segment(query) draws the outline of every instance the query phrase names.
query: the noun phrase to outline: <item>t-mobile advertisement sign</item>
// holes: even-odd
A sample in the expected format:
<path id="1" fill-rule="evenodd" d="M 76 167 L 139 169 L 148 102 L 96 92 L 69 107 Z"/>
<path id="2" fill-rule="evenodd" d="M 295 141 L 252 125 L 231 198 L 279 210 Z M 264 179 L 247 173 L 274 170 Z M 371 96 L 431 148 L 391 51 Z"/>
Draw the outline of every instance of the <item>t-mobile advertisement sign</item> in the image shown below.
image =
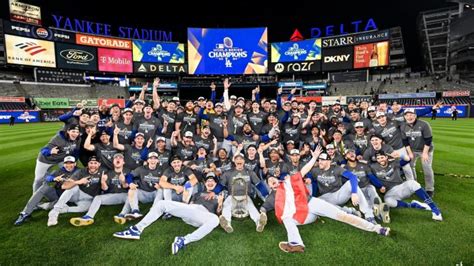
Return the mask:
<path id="1" fill-rule="evenodd" d="M 118 50 L 112 49 L 98 48 L 98 65 L 99 71 L 110 72 L 129 73 L 133 73 L 132 51 Z"/>

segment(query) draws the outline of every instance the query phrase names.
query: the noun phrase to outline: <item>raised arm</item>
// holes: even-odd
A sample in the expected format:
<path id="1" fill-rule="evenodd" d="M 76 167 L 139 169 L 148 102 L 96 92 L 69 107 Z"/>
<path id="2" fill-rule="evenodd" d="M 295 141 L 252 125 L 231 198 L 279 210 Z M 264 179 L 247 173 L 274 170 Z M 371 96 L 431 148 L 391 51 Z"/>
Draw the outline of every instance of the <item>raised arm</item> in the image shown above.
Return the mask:
<path id="1" fill-rule="evenodd" d="M 322 148 L 319 144 L 312 153 L 312 157 L 310 161 L 304 166 L 303 167 L 300 172 L 301 172 L 301 176 L 303 176 L 303 177 L 308 173 L 310 172 L 317 160 L 322 151 Z"/>

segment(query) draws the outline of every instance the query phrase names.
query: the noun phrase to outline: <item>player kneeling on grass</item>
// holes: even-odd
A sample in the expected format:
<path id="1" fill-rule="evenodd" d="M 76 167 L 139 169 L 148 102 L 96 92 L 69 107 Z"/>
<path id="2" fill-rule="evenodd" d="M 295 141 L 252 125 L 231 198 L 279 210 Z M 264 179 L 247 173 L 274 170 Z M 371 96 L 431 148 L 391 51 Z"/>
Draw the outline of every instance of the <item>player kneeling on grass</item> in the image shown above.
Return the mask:
<path id="1" fill-rule="evenodd" d="M 112 234 L 114 237 L 126 239 L 140 239 L 140 236 L 144 229 L 156 221 L 159 217 L 165 213 L 181 218 L 184 222 L 199 228 L 193 232 L 183 237 L 177 236 L 172 244 L 172 254 L 176 254 L 180 250 L 184 248 L 187 244 L 200 240 L 212 231 L 219 224 L 219 220 L 216 214 L 220 213 L 222 209 L 223 197 L 221 193 L 217 198 L 213 191 L 217 184 L 218 179 L 212 171 L 205 176 L 205 191 L 193 195 L 189 204 L 181 202 L 166 200 L 155 202 L 146 216 L 137 224 L 124 231 Z M 183 193 L 184 200 L 189 201 L 190 195 L 190 191 L 186 190 Z"/>
<path id="2" fill-rule="evenodd" d="M 251 199 L 251 186 L 253 183 L 264 197 L 268 195 L 268 192 L 265 185 L 257 176 L 254 171 L 245 170 L 245 156 L 242 154 L 237 154 L 234 157 L 235 168 L 230 171 L 224 173 L 221 177 L 220 184 L 226 188 L 228 192 L 228 195 L 224 201 L 222 214 L 219 218 L 221 227 L 228 233 L 232 233 L 233 229 L 231 225 L 231 220 L 233 213 L 233 209 L 238 205 L 248 212 L 251 218 L 256 224 L 256 231 L 261 232 L 267 221 L 266 216 L 259 215 L 259 213 Z M 236 198 L 240 197 L 245 198 L 238 204 Z"/>
<path id="3" fill-rule="evenodd" d="M 371 167 L 372 171 L 380 182 L 382 186 L 379 185 L 380 192 L 385 193 L 384 200 L 386 205 L 392 208 L 414 208 L 432 211 L 432 219 L 436 221 L 442 221 L 443 219 L 440 211 L 432 199 L 421 186 L 417 181 L 413 180 L 403 181 L 400 175 L 401 164 L 399 158 L 392 161 L 388 161 L 388 155 L 381 151 L 376 154 L 377 163 L 372 164 Z M 388 210 L 381 209 L 381 207 L 374 204 L 374 208 L 379 208 L 384 220 L 390 221 Z M 414 200 L 409 203 L 401 201 L 413 195 L 416 194 L 424 203 Z M 402 163 L 409 163 L 409 159 L 406 154 L 404 159 L 402 157 Z"/>
<path id="4" fill-rule="evenodd" d="M 126 181 L 127 177 L 131 179 L 129 176 L 130 170 L 123 167 L 125 163 L 123 154 L 117 152 L 113 157 L 113 163 L 114 169 L 107 172 L 103 172 L 101 178 L 101 189 L 106 193 L 104 194 L 95 196 L 86 214 L 82 217 L 71 218 L 70 223 L 75 226 L 85 226 L 93 224 L 95 215 L 98 211 L 101 205 L 112 205 L 121 204 L 125 202 L 127 198 L 128 184 Z"/>
<path id="5" fill-rule="evenodd" d="M 286 175 L 283 182 L 279 183 L 275 178 L 270 178 L 268 181 L 270 188 L 275 191 L 271 193 L 262 206 L 261 211 L 267 212 L 274 208 L 276 217 L 279 222 L 284 224 L 288 237 L 288 242 L 279 242 L 280 249 L 285 252 L 298 253 L 304 252 L 305 247 L 297 227 L 299 225 L 312 223 L 316 220 L 318 216 L 326 217 L 343 222 L 363 230 L 377 233 L 384 236 L 389 236 L 390 228 L 371 223 L 357 216 L 344 212 L 337 206 L 327 202 L 321 199 L 310 196 L 303 181 L 303 176 L 307 174 L 315 163 L 318 158 L 327 158 L 328 154 L 320 154 L 320 150 L 318 147 L 312 154 L 312 159 L 297 173 L 291 176 Z"/>
<path id="6" fill-rule="evenodd" d="M 96 156 L 89 157 L 87 168 L 75 172 L 70 179 L 65 181 L 62 185 L 61 188 L 65 190 L 61 195 L 51 211 L 49 212 L 47 226 L 53 226 L 58 224 L 58 217 L 60 213 L 81 212 L 87 211 L 94 197 L 100 193 L 101 185 L 101 175 L 102 171 L 100 168 L 101 165 Z M 71 207 L 66 204 L 69 202 L 74 202 L 78 206 Z"/>
<path id="7" fill-rule="evenodd" d="M 127 219 L 136 219 L 143 216 L 140 212 L 138 202 L 144 203 L 155 202 L 163 199 L 163 191 L 159 185 L 160 179 L 165 168 L 158 164 L 159 162 L 158 154 L 155 152 L 150 152 L 148 155 L 147 164 L 136 169 L 131 172 L 131 178 L 127 181 L 129 185 L 128 197 L 120 214 L 114 216 L 114 221 L 120 224 L 124 224 Z"/>
<path id="8" fill-rule="evenodd" d="M 60 169 L 56 170 L 49 174 L 45 176 L 44 182 L 37 191 L 33 193 L 27 204 L 13 225 L 21 225 L 29 218 L 36 207 L 39 204 L 43 197 L 46 197 L 50 202 L 47 204 L 52 207 L 56 202 L 63 191 L 61 187 L 64 181 L 70 178 L 78 169 L 76 166 L 76 159 L 72 156 L 66 156 L 63 161 L 64 165 Z"/>

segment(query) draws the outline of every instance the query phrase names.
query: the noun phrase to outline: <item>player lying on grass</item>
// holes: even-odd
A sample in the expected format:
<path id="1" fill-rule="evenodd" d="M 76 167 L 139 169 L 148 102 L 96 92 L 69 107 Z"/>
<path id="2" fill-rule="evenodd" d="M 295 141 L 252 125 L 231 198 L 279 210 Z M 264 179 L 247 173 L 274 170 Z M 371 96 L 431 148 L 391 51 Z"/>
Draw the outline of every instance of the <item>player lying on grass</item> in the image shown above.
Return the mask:
<path id="1" fill-rule="evenodd" d="M 284 177 L 284 181 L 279 183 L 277 179 L 272 177 L 268 179 L 269 186 L 273 190 L 260 209 L 263 214 L 275 208 L 275 214 L 279 222 L 284 224 L 288 237 L 288 242 L 279 242 L 280 249 L 285 252 L 298 253 L 304 252 L 305 248 L 304 244 L 297 227 L 299 225 L 314 223 L 318 216 L 326 217 L 343 222 L 363 230 L 377 233 L 384 236 L 389 236 L 390 228 L 371 223 L 355 215 L 345 213 L 337 206 L 329 203 L 321 199 L 310 196 L 306 188 L 302 177 L 308 173 L 318 158 L 328 158 L 327 154 L 321 152 L 321 148 L 318 147 L 312 154 L 312 159 L 297 173 L 291 176 L 287 175 Z"/>
<path id="2" fill-rule="evenodd" d="M 168 200 L 156 201 L 146 216 L 137 224 L 124 231 L 113 233 L 114 237 L 125 239 L 139 239 L 144 229 L 154 222 L 165 213 L 169 213 L 173 216 L 181 218 L 186 223 L 198 228 L 193 232 L 184 236 L 177 236 L 172 244 L 172 254 L 176 254 L 180 250 L 184 248 L 187 244 L 200 240 L 212 231 L 219 223 L 219 219 L 217 215 L 222 211 L 223 201 L 223 194 L 216 197 L 213 191 L 219 180 L 212 171 L 205 176 L 205 191 L 193 195 L 188 205 L 187 202 L 190 198 L 189 191 L 185 189 L 183 197 L 185 202 L 172 201 Z"/>

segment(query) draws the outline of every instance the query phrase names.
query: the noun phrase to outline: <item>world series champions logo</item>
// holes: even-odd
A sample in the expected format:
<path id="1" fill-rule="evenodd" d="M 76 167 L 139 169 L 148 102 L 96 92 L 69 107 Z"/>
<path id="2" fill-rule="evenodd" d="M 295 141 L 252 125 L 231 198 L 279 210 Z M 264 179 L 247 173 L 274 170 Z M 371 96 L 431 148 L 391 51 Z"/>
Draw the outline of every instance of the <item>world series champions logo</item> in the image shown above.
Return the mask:
<path id="1" fill-rule="evenodd" d="M 232 66 L 232 61 L 238 60 L 243 58 L 247 58 L 248 54 L 246 53 L 248 52 L 243 49 L 238 47 L 234 47 L 233 41 L 230 37 L 226 37 L 223 39 L 223 43 L 217 43 L 215 48 L 211 51 L 208 54 L 209 58 L 216 59 L 220 61 L 225 61 L 225 67 L 227 68 L 231 68 Z"/>

